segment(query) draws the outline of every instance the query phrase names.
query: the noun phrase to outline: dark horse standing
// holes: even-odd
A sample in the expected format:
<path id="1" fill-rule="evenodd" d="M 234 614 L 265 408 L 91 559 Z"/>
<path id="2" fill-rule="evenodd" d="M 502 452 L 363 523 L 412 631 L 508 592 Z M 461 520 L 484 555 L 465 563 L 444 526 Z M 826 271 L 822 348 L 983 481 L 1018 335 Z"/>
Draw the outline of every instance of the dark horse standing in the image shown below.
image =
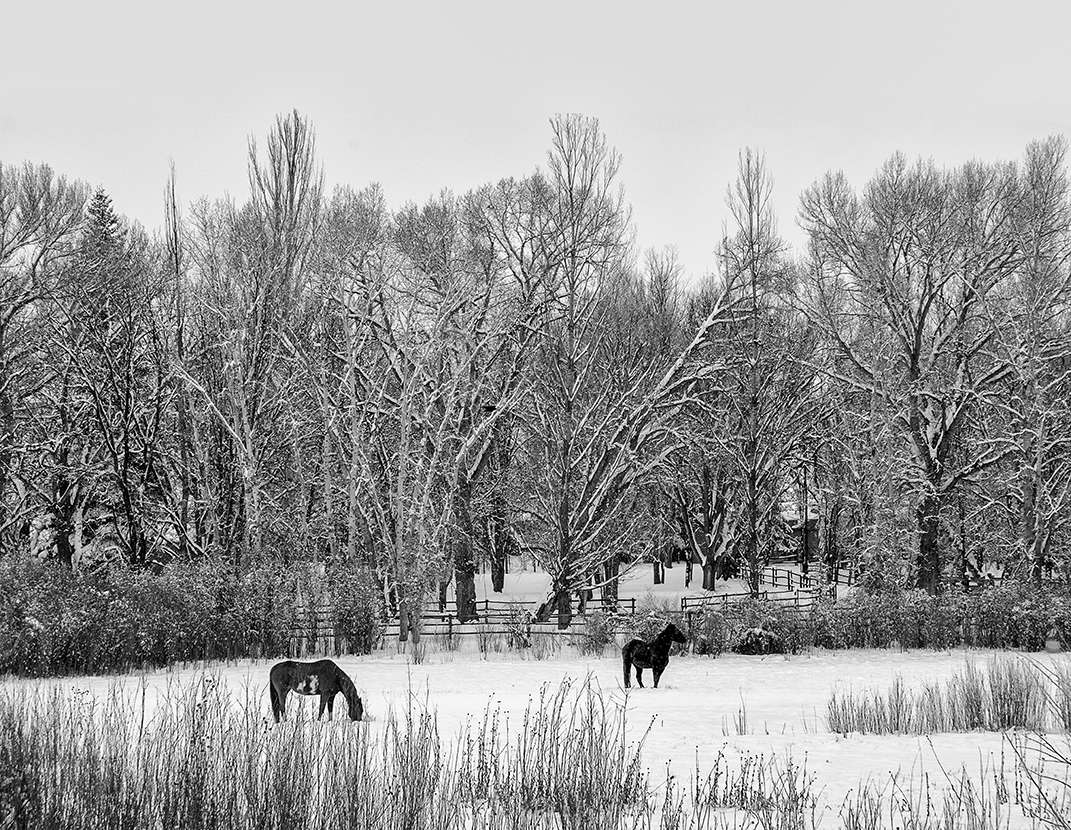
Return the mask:
<path id="1" fill-rule="evenodd" d="M 350 720 L 359 721 L 363 718 L 363 704 L 352 681 L 332 660 L 325 659 L 313 662 L 284 661 L 274 665 L 270 672 L 269 690 L 273 714 L 276 722 L 285 717 L 285 701 L 290 690 L 303 695 L 320 695 L 320 704 L 318 718 L 322 718 L 325 708 L 328 713 L 328 720 L 332 719 L 334 698 L 340 691 L 347 700 Z"/>
<path id="2" fill-rule="evenodd" d="M 647 668 L 653 669 L 654 687 L 658 687 L 659 679 L 669 662 L 669 651 L 672 643 L 686 643 L 687 637 L 671 622 L 659 635 L 649 642 L 638 639 L 633 639 L 623 647 L 622 652 L 624 679 L 624 686 L 628 689 L 631 685 L 631 669 L 635 665 L 637 682 L 640 687 L 644 686 L 642 679 L 642 669 Z"/>

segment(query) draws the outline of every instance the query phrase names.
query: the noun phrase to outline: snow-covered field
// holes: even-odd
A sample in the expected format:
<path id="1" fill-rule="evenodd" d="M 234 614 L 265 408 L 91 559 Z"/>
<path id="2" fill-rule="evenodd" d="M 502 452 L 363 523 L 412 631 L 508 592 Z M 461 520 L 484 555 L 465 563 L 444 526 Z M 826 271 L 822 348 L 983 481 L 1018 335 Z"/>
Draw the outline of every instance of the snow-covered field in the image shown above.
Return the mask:
<path id="1" fill-rule="evenodd" d="M 702 778 L 721 755 L 737 768 L 748 755 L 791 760 L 813 776 L 828 826 L 839 826 L 840 806 L 866 783 L 883 790 L 886 798 L 939 799 L 963 773 L 995 792 L 997 779 L 1013 794 L 1017 783 L 1014 757 L 1008 737 L 998 733 L 979 732 L 923 736 L 832 734 L 826 724 L 827 703 L 833 691 L 886 690 L 898 676 L 913 691 L 963 672 L 968 663 L 986 664 L 995 652 L 980 650 L 931 651 L 819 650 L 796 656 L 673 656 L 659 688 L 623 690 L 620 651 L 610 645 L 601 657 L 579 657 L 569 633 L 543 638 L 550 656 L 503 651 L 480 654 L 475 636 L 462 637 L 458 650 L 448 650 L 442 638 L 426 637 L 424 659 L 417 663 L 394 643 L 369 656 L 335 658 L 354 680 L 364 701 L 367 722 L 357 727 L 341 721 L 330 729 L 358 728 L 382 734 L 391 710 L 400 715 L 414 706 L 434 710 L 443 741 L 449 741 L 496 709 L 515 729 L 546 683 L 552 692 L 567 680 L 577 688 L 589 681 L 611 706 L 624 707 L 630 741 L 644 739 L 642 755 L 652 783 L 664 782 L 669 774 L 685 785 L 698 770 Z M 225 665 L 191 667 L 124 676 L 35 680 L 0 680 L 3 685 L 58 687 L 103 699 L 119 687 L 151 711 L 178 686 L 198 683 L 205 673 L 219 679 L 238 707 L 249 701 L 266 724 L 271 722 L 266 683 L 272 661 L 244 661 Z M 621 594 L 674 609 L 683 595 L 701 595 L 696 582 L 688 589 L 683 586 L 684 567 L 667 570 L 665 583 L 652 587 L 649 569 L 637 570 L 623 581 Z M 546 596 L 547 574 L 516 569 L 507 576 L 504 594 L 492 595 L 489 584 L 477 584 L 478 596 L 528 603 L 539 602 Z M 1049 668 L 1069 662 L 1067 654 L 1011 655 Z M 1012 828 L 1031 824 L 1012 800 L 1000 808 Z M 289 703 L 313 716 L 318 699 L 290 696 Z M 719 583 L 717 594 L 743 590 L 743 584 Z"/>
<path id="2" fill-rule="evenodd" d="M 501 709 L 515 725 L 546 682 L 556 686 L 568 677 L 579 684 L 588 676 L 609 702 L 626 707 L 630 736 L 638 739 L 651 724 L 642 754 L 654 781 L 665 780 L 666 769 L 685 782 L 694 771 L 709 768 L 720 751 L 733 760 L 748 754 L 788 756 L 814 774 L 824 804 L 834 818 L 845 796 L 866 781 L 881 785 L 895 778 L 900 789 L 917 794 L 947 786 L 948 776 L 958 777 L 964 767 L 975 779 L 1003 774 L 1010 790 L 1014 786 L 1012 755 L 1003 735 L 992 733 L 942 734 L 927 737 L 830 734 L 824 712 L 832 689 L 885 689 L 899 674 L 910 688 L 949 677 L 970 662 L 985 663 L 992 651 L 908 652 L 865 650 L 782 656 L 673 657 L 658 689 L 622 689 L 620 658 L 611 646 L 603 657 L 582 658 L 566 646 L 559 655 L 545 660 L 523 659 L 515 653 L 491 653 L 485 659 L 468 645 L 455 652 L 430 647 L 423 662 L 416 664 L 392 648 L 369 656 L 337 658 L 337 662 L 355 680 L 371 720 L 359 728 L 381 731 L 388 709 L 403 713 L 413 700 L 434 710 L 444 740 L 458 734 L 468 719 L 479 720 L 488 707 Z M 203 667 L 117 677 L 5 681 L 23 684 L 57 684 L 103 697 L 120 681 L 127 693 L 140 695 L 140 677 L 147 683 L 146 704 L 151 709 L 172 683 L 194 681 Z M 262 660 L 207 668 L 231 690 L 237 705 L 248 696 L 268 720 L 267 677 L 271 663 Z M 1068 659 L 1066 655 L 1021 655 L 1048 665 Z M 316 698 L 296 699 L 312 715 Z M 1023 825 L 1025 819 L 1012 808 L 1011 826 Z"/>

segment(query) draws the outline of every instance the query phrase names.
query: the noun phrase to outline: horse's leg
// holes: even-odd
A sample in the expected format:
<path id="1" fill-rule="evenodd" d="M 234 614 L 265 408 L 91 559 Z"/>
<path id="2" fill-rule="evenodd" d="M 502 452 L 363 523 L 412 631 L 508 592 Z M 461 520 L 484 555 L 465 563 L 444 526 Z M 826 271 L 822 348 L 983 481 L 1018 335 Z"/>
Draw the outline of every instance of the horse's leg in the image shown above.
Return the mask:
<path id="1" fill-rule="evenodd" d="M 329 696 L 321 692 L 320 696 L 320 703 L 319 710 L 317 718 L 318 720 L 322 719 L 325 709 L 327 709 L 329 700 Z"/>
<path id="2" fill-rule="evenodd" d="M 333 720 L 333 710 L 334 700 L 337 693 L 332 693 L 326 696 L 326 702 L 328 717 L 329 721 Z"/>
<path id="3" fill-rule="evenodd" d="M 659 680 L 665 667 L 653 666 L 652 670 L 654 677 L 653 685 L 656 689 L 658 686 Z"/>
<path id="4" fill-rule="evenodd" d="M 636 665 L 636 676 L 638 687 L 645 688 L 642 680 L 642 674 L 643 670 L 638 663 Z"/>
<path id="5" fill-rule="evenodd" d="M 284 686 L 278 690 L 280 720 L 285 721 L 287 720 L 285 708 L 286 700 L 289 690 L 289 689 Z"/>
<path id="6" fill-rule="evenodd" d="M 282 711 L 282 708 L 279 699 L 279 693 L 274 683 L 269 682 L 269 694 L 272 712 L 275 722 L 279 724 Z"/>

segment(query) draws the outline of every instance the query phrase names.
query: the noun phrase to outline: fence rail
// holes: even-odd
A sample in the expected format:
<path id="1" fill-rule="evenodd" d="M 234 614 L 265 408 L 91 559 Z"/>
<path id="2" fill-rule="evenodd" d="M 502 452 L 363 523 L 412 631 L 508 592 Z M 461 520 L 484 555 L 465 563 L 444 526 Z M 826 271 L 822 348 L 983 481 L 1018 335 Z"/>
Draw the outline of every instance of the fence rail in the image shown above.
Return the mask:
<path id="1" fill-rule="evenodd" d="M 434 602 L 425 607 L 420 624 L 422 635 L 439 635 L 492 634 L 515 635 L 526 628 L 533 633 L 569 634 L 556 628 L 556 609 L 550 608 L 548 621 L 538 623 L 534 621 L 535 603 L 500 599 L 486 599 L 475 602 L 476 617 L 463 623 L 457 618 L 456 603 L 449 600 L 442 609 Z M 757 598 L 787 606 L 802 612 L 809 611 L 822 595 L 826 593 L 835 600 L 838 585 L 852 585 L 851 574 L 843 569 L 836 571 L 832 581 L 810 574 L 802 574 L 772 565 L 763 570 L 761 583 L 775 590 L 763 590 Z M 298 656 L 311 653 L 338 653 L 347 646 L 345 639 L 335 632 L 335 613 L 329 606 L 302 610 L 299 621 L 291 628 L 291 652 Z M 727 609 L 730 605 L 754 597 L 750 592 L 740 592 L 681 597 L 681 612 L 690 625 L 696 615 L 708 609 Z M 582 624 L 597 610 L 623 617 L 635 616 L 637 605 L 636 597 L 619 598 L 615 604 L 594 596 L 580 607 L 574 600 L 572 617 Z M 387 620 L 384 630 L 385 637 L 396 637 L 399 632 L 398 619 Z"/>
<path id="2" fill-rule="evenodd" d="M 818 602 L 820 593 L 798 589 L 773 593 L 766 591 L 755 594 L 747 592 L 717 594 L 697 597 L 682 597 L 681 602 L 682 612 L 713 607 L 725 609 L 731 605 L 751 599 L 755 599 L 791 606 L 805 611 Z"/>
<path id="3" fill-rule="evenodd" d="M 505 622 L 521 618 L 526 614 L 534 616 L 535 612 L 530 603 L 514 602 L 503 600 L 483 600 L 476 602 L 476 617 L 465 622 Z M 596 597 L 587 601 L 583 610 L 575 606 L 572 612 L 574 617 L 584 617 L 596 611 L 629 615 L 634 615 L 636 611 L 636 598 L 620 598 L 615 604 Z M 333 625 L 334 617 L 333 610 L 327 606 L 320 608 L 303 610 L 300 628 L 328 627 Z M 434 606 L 425 607 L 422 616 L 422 622 L 440 621 L 444 623 L 452 619 L 454 625 L 461 624 L 453 603 L 448 603 L 444 610 Z M 552 617 L 556 612 L 553 608 L 551 612 Z"/>
<path id="4" fill-rule="evenodd" d="M 787 569 L 771 566 L 764 569 L 761 581 L 765 584 L 769 574 L 769 582 L 774 588 L 783 583 L 790 591 L 794 588 L 813 590 L 824 590 L 827 585 L 835 584 L 846 586 L 852 586 L 855 582 L 853 571 L 849 568 L 839 567 L 831 573 L 831 578 L 827 578 L 810 573 L 804 574 L 795 572 Z"/>
<path id="5" fill-rule="evenodd" d="M 511 619 L 526 612 L 534 615 L 533 603 L 504 600 L 485 600 L 476 602 L 477 619 L 486 620 Z M 636 607 L 636 598 L 618 598 L 616 603 L 595 597 L 586 601 L 582 610 L 578 604 L 574 603 L 573 612 L 574 616 L 584 616 L 595 611 L 604 611 L 634 615 Z M 455 603 L 449 601 L 444 609 L 440 609 L 436 606 L 425 608 L 424 618 L 441 617 L 457 618 Z"/>

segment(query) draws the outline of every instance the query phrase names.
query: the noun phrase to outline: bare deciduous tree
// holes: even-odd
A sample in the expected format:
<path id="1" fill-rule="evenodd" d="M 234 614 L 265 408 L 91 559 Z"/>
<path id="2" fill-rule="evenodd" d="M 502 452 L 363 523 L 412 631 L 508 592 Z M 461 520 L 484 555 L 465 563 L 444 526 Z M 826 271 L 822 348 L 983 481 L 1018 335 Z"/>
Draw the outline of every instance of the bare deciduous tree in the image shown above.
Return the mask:
<path id="1" fill-rule="evenodd" d="M 964 424 L 1007 373 L 1006 365 L 989 357 L 994 330 L 985 311 L 985 298 L 1014 271 L 1020 252 L 1012 224 L 1018 192 L 1017 179 L 1009 166 L 970 164 L 954 172 L 939 171 L 932 163 L 909 164 L 902 155 L 890 158 L 860 196 L 852 191 L 841 173 L 828 175 L 804 194 L 800 214 L 811 241 L 811 292 L 803 303 L 810 320 L 836 348 L 840 359 L 832 371 L 841 381 L 876 395 L 884 414 L 906 442 L 906 482 L 915 494 L 918 540 L 917 585 L 937 593 L 946 562 L 939 523 L 953 493 L 1002 457 L 1004 450 L 980 444 L 975 453 L 958 461 L 956 453 Z"/>
<path id="2" fill-rule="evenodd" d="M 994 487 L 991 505 L 1001 511 L 1011 508 L 1010 524 L 1018 529 L 1012 560 L 1021 558 L 1032 577 L 1039 582 L 1046 567 L 1052 568 L 1060 540 L 1067 540 L 1066 518 L 1071 507 L 1071 314 L 1071 192 L 1067 172 L 1067 139 L 1052 138 L 1029 145 L 1021 172 L 1022 194 L 1014 219 L 1020 254 L 1018 267 L 992 308 L 999 345 L 996 349 L 1009 368 L 1000 391 L 992 400 L 998 419 L 987 431 L 990 440 L 1007 450 L 1010 470 L 1000 469 L 997 475 L 1009 485 Z"/>
<path id="3" fill-rule="evenodd" d="M 229 444 L 241 495 L 241 516 L 235 522 L 241 537 L 240 556 L 247 561 L 261 557 L 266 517 L 272 496 L 265 467 L 271 455 L 280 452 L 281 441 L 273 432 L 287 408 L 287 376 L 293 371 L 293 334 L 302 327 L 297 312 L 303 307 L 312 250 L 322 209 L 322 175 L 315 166 L 315 142 L 310 126 L 296 113 L 279 118 L 268 139 L 266 161 L 259 160 L 255 142 L 249 142 L 250 203 L 240 210 L 229 203 L 195 206 L 191 259 L 199 274 L 205 356 L 215 369 L 210 383 L 201 383 L 187 373 L 187 381 L 199 387 L 207 408 Z"/>
<path id="4" fill-rule="evenodd" d="M 0 164 L 0 550 L 13 541 L 12 531 L 28 520 L 30 490 L 41 485 L 37 476 L 22 471 L 29 439 L 20 435 L 20 424 L 31 417 L 37 394 L 48 375 L 37 364 L 36 357 L 44 331 L 40 326 L 40 303 L 53 295 L 63 265 L 73 252 L 87 194 L 83 186 L 56 175 L 48 166 L 27 164 L 20 167 Z"/>

